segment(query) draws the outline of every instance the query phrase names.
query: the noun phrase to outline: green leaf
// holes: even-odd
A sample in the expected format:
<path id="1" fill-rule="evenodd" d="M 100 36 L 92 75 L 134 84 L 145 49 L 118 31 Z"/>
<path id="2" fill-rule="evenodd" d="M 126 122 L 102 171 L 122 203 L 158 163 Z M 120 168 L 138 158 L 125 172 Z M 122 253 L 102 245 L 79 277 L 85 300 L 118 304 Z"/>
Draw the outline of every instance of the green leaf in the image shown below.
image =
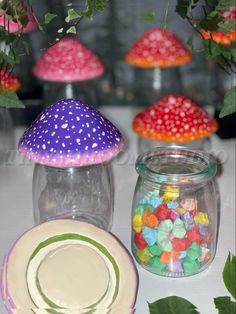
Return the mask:
<path id="1" fill-rule="evenodd" d="M 94 8 L 94 4 L 93 0 L 86 0 L 86 10 L 85 10 L 80 13 L 81 15 L 82 16 L 87 18 L 90 19 L 92 18 Z"/>
<path id="2" fill-rule="evenodd" d="M 235 314 L 236 312 L 236 303 L 230 300 L 230 297 L 226 296 L 224 297 L 220 297 L 214 298 L 214 302 L 216 309 L 217 309 L 220 311 L 217 313 L 222 314 Z"/>
<path id="3" fill-rule="evenodd" d="M 75 8 L 70 8 L 72 9 L 68 9 L 66 18 L 65 19 L 66 23 L 68 23 L 73 20 L 77 19 L 81 16 L 73 9 Z"/>
<path id="4" fill-rule="evenodd" d="M 27 41 L 23 40 L 23 43 L 24 49 L 27 55 L 31 54 L 30 53 L 29 44 Z"/>
<path id="5" fill-rule="evenodd" d="M 210 13 L 212 14 L 207 15 L 206 17 L 201 20 L 199 24 L 201 28 L 205 29 L 203 30 L 213 31 L 217 31 L 219 26 L 218 27 L 219 23 L 220 23 L 226 19 L 216 11 L 214 11 Z"/>
<path id="6" fill-rule="evenodd" d="M 1 90 L 0 93 L 0 107 L 11 108 L 25 108 L 24 104 L 22 103 L 15 92 L 7 92 L 3 90 Z"/>
<path id="7" fill-rule="evenodd" d="M 72 26 L 68 29 L 67 29 L 66 33 L 68 34 L 71 33 L 76 34 L 76 27 L 74 26 Z"/>
<path id="8" fill-rule="evenodd" d="M 235 0 L 218 0 L 217 3 L 217 5 L 215 9 L 218 11 L 222 11 L 221 10 L 225 11 L 230 8 L 230 7 L 235 5 Z"/>
<path id="9" fill-rule="evenodd" d="M 146 11 L 141 14 L 140 18 L 145 21 L 151 22 L 152 23 L 156 23 L 158 21 L 156 17 L 156 13 L 154 11 L 150 10 L 151 11 Z"/>
<path id="10" fill-rule="evenodd" d="M 193 40 L 193 36 L 190 36 L 187 41 L 186 44 L 187 42 L 188 47 L 189 47 L 191 52 L 193 53 L 194 51 Z"/>
<path id="11" fill-rule="evenodd" d="M 223 279 L 226 287 L 235 300 L 236 298 L 236 256 L 233 255 L 229 252 L 224 268 L 223 273 Z M 236 111 L 236 86 L 232 88 L 226 93 L 224 100 L 224 106 L 220 114 L 220 117 L 227 115 Z"/>
<path id="12" fill-rule="evenodd" d="M 57 30 L 58 33 L 62 33 L 64 29 L 63 27 Z"/>
<path id="13" fill-rule="evenodd" d="M 44 17 L 44 24 L 49 24 L 53 19 L 57 17 L 57 14 L 47 13 L 46 13 Z"/>
<path id="14" fill-rule="evenodd" d="M 176 7 L 176 11 L 182 18 L 186 18 L 189 11 L 194 9 L 196 5 L 199 0 L 178 0 L 177 3 Z"/>
<path id="15" fill-rule="evenodd" d="M 96 0 L 95 4 L 96 8 L 96 10 L 101 12 L 101 11 L 105 10 L 108 4 L 109 0 Z"/>
<path id="16" fill-rule="evenodd" d="M 207 40 L 204 40 L 203 43 L 204 51 L 206 58 L 214 58 L 220 55 L 225 51 L 225 47 L 222 45 L 216 43 L 211 39 Z"/>
<path id="17" fill-rule="evenodd" d="M 183 298 L 175 296 L 170 296 L 156 301 L 153 303 L 148 303 L 150 314 L 178 314 L 199 314 L 199 312 L 197 311 L 195 306 L 187 300 Z"/>
<path id="18" fill-rule="evenodd" d="M 20 59 L 19 52 L 17 48 L 11 48 L 9 52 L 8 57 L 11 59 L 13 63 L 18 64 L 20 63 Z"/>

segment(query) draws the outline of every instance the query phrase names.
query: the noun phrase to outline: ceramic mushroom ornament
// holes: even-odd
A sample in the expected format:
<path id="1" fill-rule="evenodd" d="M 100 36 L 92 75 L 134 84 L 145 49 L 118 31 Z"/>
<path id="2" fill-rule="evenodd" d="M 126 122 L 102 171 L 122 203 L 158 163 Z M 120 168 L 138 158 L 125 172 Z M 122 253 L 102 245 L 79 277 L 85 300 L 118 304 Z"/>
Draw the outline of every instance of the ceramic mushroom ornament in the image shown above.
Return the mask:
<path id="1" fill-rule="evenodd" d="M 203 149 L 205 141 L 215 132 L 217 131 L 218 127 L 217 121 L 209 116 L 206 111 L 199 107 L 193 100 L 182 95 L 172 94 L 174 95 L 169 95 L 155 103 L 154 105 L 150 106 L 144 111 L 137 114 L 132 123 L 133 130 L 139 135 L 139 152 L 142 153 L 156 146 L 177 145 L 183 145 L 190 148 Z"/>
<path id="2" fill-rule="evenodd" d="M 15 92 L 19 89 L 21 84 L 20 83 L 13 73 L 11 72 L 6 71 L 6 69 L 2 68 L 0 70 L 0 94 L 2 89 L 2 91 L 13 91 Z"/>
<path id="3" fill-rule="evenodd" d="M 7 22 L 4 22 L 6 18 L 2 14 L 0 17 L 0 26 L 3 26 L 8 32 L 13 33 L 21 32 L 24 34 L 26 34 L 34 31 L 38 29 L 38 24 L 33 15 L 32 12 L 28 11 L 28 22 L 25 27 L 20 24 L 22 23 L 18 23 L 11 20 L 7 20 Z"/>
<path id="4" fill-rule="evenodd" d="M 181 92 L 181 79 L 178 67 L 188 63 L 191 59 L 191 55 L 190 53 L 178 37 L 167 29 L 155 28 L 154 29 L 148 30 L 137 39 L 124 57 L 125 61 L 135 67 L 135 87 L 136 99 L 140 105 L 147 105 L 168 94 L 174 92 Z"/>
<path id="5" fill-rule="evenodd" d="M 51 313 L 91 313 L 130 314 L 134 312 L 138 283 L 137 272 L 131 257 L 123 245 L 111 234 L 90 224 L 80 221 L 56 219 L 37 226 L 24 233 L 13 245 L 2 266 L 2 273 L 0 287 L 2 298 L 8 313 L 28 313 L 32 312 L 44 314 Z"/>
<path id="6" fill-rule="evenodd" d="M 4 159 L 7 153 L 11 150 L 15 149 L 14 130 L 12 117 L 10 111 L 7 107 L 9 106 L 6 102 L 6 107 L 4 108 L 0 106 L 0 164 Z M 15 92 L 19 89 L 21 84 L 20 83 L 13 73 L 8 72 L 5 68 L 1 68 L 0 71 L 0 94 L 8 92 Z"/>
<path id="7" fill-rule="evenodd" d="M 25 132 L 19 142 L 19 152 L 36 163 L 34 172 L 33 193 L 33 198 L 35 218 L 36 223 L 44 221 L 52 218 L 71 218 L 83 220 L 91 222 L 106 230 L 111 228 L 113 213 L 113 193 L 111 179 L 109 160 L 116 156 L 122 148 L 124 143 L 121 133 L 113 124 L 94 109 L 78 100 L 69 99 L 60 101 L 51 106 L 47 107 L 42 113 Z"/>
<path id="8" fill-rule="evenodd" d="M 88 48 L 77 40 L 72 38 L 62 38 L 62 39 L 50 47 L 46 50 L 33 68 L 33 74 L 39 79 L 43 81 L 44 93 L 44 104 L 50 104 L 64 98 L 80 98 L 90 102 L 96 104 L 96 95 L 93 93 L 94 89 L 88 81 L 94 80 L 103 74 L 104 70 L 104 66 L 98 57 Z"/>

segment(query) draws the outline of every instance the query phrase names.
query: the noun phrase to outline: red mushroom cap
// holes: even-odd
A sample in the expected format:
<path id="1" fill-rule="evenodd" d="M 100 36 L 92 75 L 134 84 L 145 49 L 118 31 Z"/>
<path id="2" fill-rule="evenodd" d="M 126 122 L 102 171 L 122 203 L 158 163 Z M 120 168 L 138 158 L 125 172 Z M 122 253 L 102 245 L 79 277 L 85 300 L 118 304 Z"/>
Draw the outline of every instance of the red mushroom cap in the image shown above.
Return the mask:
<path id="1" fill-rule="evenodd" d="M 136 133 L 143 137 L 150 138 L 155 141 L 180 142 L 185 142 L 208 137 L 218 129 L 218 125 L 216 120 L 212 118 L 192 100 L 182 95 L 169 95 L 154 104 L 142 112 L 136 115 L 133 121 L 133 128 Z"/>
<path id="2" fill-rule="evenodd" d="M 165 29 L 156 28 L 146 32 L 140 37 L 137 39 L 124 58 L 129 64 L 139 67 L 149 68 L 158 67 L 171 67 L 183 65 L 191 60 L 191 54 L 176 35 Z"/>
<path id="3" fill-rule="evenodd" d="M 0 69 L 0 89 L 2 89 L 6 91 L 17 91 L 20 87 L 20 83 L 14 75 L 15 74 L 7 72 L 5 69 Z"/>
<path id="4" fill-rule="evenodd" d="M 48 81 L 57 82 L 73 82 L 86 80 L 93 79 L 102 75 L 104 71 L 104 67 L 102 63 L 98 57 L 90 50 L 84 45 L 78 41 L 74 39 L 70 38 L 63 38 L 55 44 L 51 46 L 44 52 L 39 60 L 33 69 L 34 75 L 40 79 Z"/>
<path id="5" fill-rule="evenodd" d="M 23 34 L 29 33 L 35 31 L 37 28 L 38 30 L 38 24 L 33 14 L 29 11 L 28 12 L 28 22 L 26 26 L 22 28 L 22 25 L 19 23 L 14 22 L 11 20 L 7 20 L 7 24 L 6 22 L 7 27 L 5 27 L 8 32 L 12 33 L 23 32 Z M 4 15 L 0 16 L 0 26 L 3 26 L 4 28 Z"/>

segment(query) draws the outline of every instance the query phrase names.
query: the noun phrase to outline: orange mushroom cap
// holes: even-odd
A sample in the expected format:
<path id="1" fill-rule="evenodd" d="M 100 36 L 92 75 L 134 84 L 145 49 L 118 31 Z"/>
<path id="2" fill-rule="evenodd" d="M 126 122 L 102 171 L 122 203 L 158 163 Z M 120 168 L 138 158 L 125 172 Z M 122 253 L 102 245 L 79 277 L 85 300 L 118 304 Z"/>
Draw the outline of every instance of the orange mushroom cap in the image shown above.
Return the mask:
<path id="1" fill-rule="evenodd" d="M 134 42 L 133 46 L 129 49 L 128 53 L 123 58 L 130 64 L 134 66 L 147 68 L 160 67 L 173 67 L 182 65 L 190 61 L 192 56 L 188 49 L 184 45 L 180 39 L 173 33 L 165 29 L 156 28 L 150 30 L 146 32 Z"/>
<path id="2" fill-rule="evenodd" d="M 4 68 L 0 69 L 0 89 L 7 91 L 17 91 L 20 87 L 21 84 L 20 83 L 16 77 L 15 77 L 13 73 L 10 73 L 5 70 L 6 69 L 2 69 Z"/>
<path id="3" fill-rule="evenodd" d="M 132 125 L 135 132 L 142 137 L 150 138 L 155 141 L 180 142 L 185 142 L 207 137 L 218 130 L 218 122 L 209 116 L 206 111 L 199 107 L 193 100 L 182 95 L 168 95 L 142 112 L 137 114 L 133 121 Z"/>

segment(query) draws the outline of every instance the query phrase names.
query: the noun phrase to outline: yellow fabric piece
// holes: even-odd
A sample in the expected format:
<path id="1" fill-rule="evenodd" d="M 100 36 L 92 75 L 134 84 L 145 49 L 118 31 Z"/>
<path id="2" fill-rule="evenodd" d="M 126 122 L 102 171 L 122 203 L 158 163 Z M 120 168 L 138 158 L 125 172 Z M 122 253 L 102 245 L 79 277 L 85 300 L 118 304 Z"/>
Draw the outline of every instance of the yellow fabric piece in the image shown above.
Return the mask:
<path id="1" fill-rule="evenodd" d="M 137 257 L 142 263 L 146 263 L 150 260 L 151 256 L 151 254 L 147 248 L 143 249 L 145 250 L 137 250 L 136 253 Z"/>
<path id="2" fill-rule="evenodd" d="M 187 211 L 183 208 L 178 208 L 177 211 L 180 215 L 182 215 Z"/>
<path id="3" fill-rule="evenodd" d="M 195 217 L 194 215 L 194 220 L 195 224 L 201 224 L 205 226 L 208 226 L 209 225 L 209 221 L 208 216 L 207 214 L 202 212 L 198 212 L 198 213 Z"/>
<path id="4" fill-rule="evenodd" d="M 142 215 L 137 214 L 133 216 L 133 230 L 138 233 L 140 233 L 142 231 L 143 227 Z"/>
<path id="5" fill-rule="evenodd" d="M 179 195 L 179 188 L 175 186 L 168 186 L 168 184 L 165 188 L 165 190 L 163 196 L 163 201 L 166 202 L 176 201 L 178 199 Z"/>

